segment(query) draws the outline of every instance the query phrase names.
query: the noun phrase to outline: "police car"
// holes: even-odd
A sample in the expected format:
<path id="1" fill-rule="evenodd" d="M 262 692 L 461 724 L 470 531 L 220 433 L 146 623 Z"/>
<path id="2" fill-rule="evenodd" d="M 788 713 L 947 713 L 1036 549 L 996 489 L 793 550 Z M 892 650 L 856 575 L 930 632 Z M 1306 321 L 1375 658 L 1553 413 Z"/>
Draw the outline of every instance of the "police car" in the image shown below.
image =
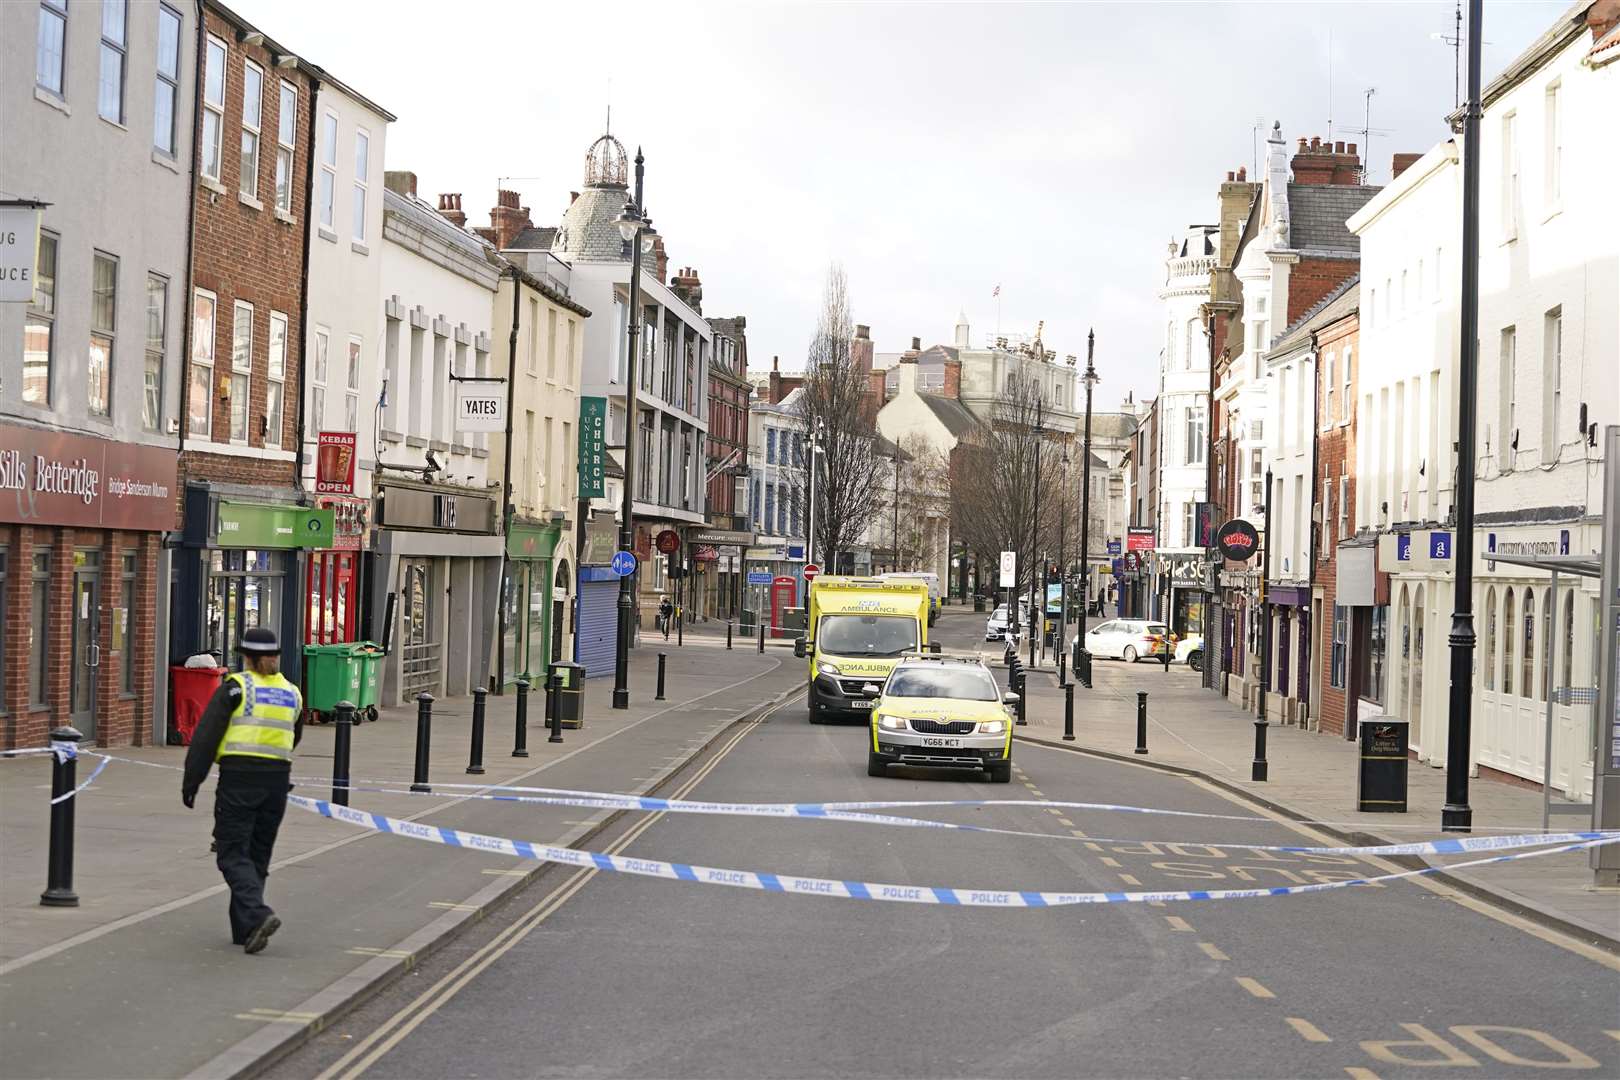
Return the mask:
<path id="1" fill-rule="evenodd" d="M 885 776 L 890 765 L 982 769 L 993 783 L 1007 783 L 1011 775 L 1011 734 L 1014 718 L 1011 707 L 1018 699 L 1015 693 L 1002 694 L 988 669 L 978 657 L 907 654 L 884 682 L 871 717 L 868 775 Z"/>

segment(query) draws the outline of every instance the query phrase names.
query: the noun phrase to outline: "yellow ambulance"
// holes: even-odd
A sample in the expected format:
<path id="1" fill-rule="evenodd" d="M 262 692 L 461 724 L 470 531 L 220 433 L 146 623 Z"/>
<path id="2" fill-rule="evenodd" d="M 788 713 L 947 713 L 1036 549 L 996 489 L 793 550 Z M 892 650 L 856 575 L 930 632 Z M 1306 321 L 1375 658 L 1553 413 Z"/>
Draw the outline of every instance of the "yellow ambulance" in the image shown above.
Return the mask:
<path id="1" fill-rule="evenodd" d="M 930 598 L 927 583 L 917 580 L 903 581 L 871 577 L 823 576 L 811 585 L 806 635 L 795 641 L 795 656 L 808 659 L 807 711 L 810 723 L 820 723 L 831 715 L 868 715 L 884 681 L 903 655 L 926 650 Z"/>

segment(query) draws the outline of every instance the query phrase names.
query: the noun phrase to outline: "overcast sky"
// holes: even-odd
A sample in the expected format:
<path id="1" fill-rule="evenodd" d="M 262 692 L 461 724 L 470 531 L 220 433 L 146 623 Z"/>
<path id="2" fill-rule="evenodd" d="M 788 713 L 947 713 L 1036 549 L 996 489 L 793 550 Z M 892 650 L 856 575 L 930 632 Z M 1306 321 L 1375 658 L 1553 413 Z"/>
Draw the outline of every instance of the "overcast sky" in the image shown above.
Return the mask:
<path id="1" fill-rule="evenodd" d="M 1392 152 L 1425 150 L 1447 134 L 1441 118 L 1453 105 L 1453 48 L 1430 35 L 1452 33 L 1452 2 L 1372 3 L 823 4 L 541 3 L 488 0 L 230 0 L 243 16 L 399 116 L 387 134 L 387 168 L 416 171 L 422 196 L 461 191 L 471 224 L 485 224 L 500 176 L 521 193 L 537 225 L 555 224 L 582 178 L 584 150 L 601 131 L 610 100 L 615 134 L 647 154 L 647 203 L 676 267 L 694 266 L 703 280 L 705 315 L 747 315 L 751 368 L 801 367 L 828 262 L 846 266 L 857 321 L 870 324 L 879 352 L 949 340 L 959 308 L 969 314 L 976 344 L 997 330 L 1031 333 L 1043 318 L 1048 347 L 1083 356 L 1086 327 L 1096 326 L 1100 409 L 1155 388 L 1162 320 L 1157 299 L 1167 240 L 1178 227 L 1216 219 L 1216 189 L 1226 170 L 1250 163 L 1254 124 L 1280 121 L 1285 137 L 1332 136 L 1366 145 L 1363 91 L 1372 86 L 1372 182 L 1387 182 Z M 1484 57 L 1488 80 L 1568 8 L 1561 0 L 1486 3 Z"/>

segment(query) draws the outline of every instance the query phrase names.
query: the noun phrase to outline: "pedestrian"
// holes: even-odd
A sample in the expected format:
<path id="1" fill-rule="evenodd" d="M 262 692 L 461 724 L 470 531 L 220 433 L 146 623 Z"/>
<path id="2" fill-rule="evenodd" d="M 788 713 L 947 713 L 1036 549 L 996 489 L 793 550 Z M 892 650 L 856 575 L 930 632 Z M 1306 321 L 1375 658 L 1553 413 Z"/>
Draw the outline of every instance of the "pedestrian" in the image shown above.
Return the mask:
<path id="1" fill-rule="evenodd" d="M 242 945 L 247 954 L 259 953 L 282 924 L 263 898 L 273 849 L 291 788 L 290 767 L 292 753 L 302 734 L 302 701 L 299 689 L 280 672 L 280 646 L 274 631 L 256 626 L 245 630 L 238 645 L 244 670 L 226 677 L 210 700 L 193 733 L 184 768 L 181 799 L 187 808 L 193 808 L 198 789 L 217 760 L 219 768 L 214 811 L 216 863 L 230 889 L 229 916 L 233 944 Z"/>
<path id="2" fill-rule="evenodd" d="M 674 607 L 667 594 L 661 597 L 658 607 L 658 625 L 667 640 L 668 636 Z"/>

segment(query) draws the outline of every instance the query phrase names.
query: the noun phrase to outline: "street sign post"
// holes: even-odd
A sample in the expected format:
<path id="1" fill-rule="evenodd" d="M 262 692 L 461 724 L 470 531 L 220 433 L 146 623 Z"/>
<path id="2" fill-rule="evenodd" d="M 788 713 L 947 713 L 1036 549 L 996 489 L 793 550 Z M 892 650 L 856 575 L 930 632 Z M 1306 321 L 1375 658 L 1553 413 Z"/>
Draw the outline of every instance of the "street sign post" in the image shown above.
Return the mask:
<path id="1" fill-rule="evenodd" d="M 802 570 L 802 575 L 807 582 L 814 580 L 820 574 L 821 570 L 818 564 L 812 563 L 806 563 Z"/>
<path id="2" fill-rule="evenodd" d="M 1016 581 L 1016 551 L 1001 551 L 1000 556 L 999 587 L 1010 588 L 1014 586 Z"/>
<path id="3" fill-rule="evenodd" d="M 637 561 L 633 553 L 628 551 L 620 550 L 613 555 L 610 566 L 614 574 L 620 577 L 628 577 L 636 571 Z"/>
<path id="4" fill-rule="evenodd" d="M 773 577 L 771 573 L 763 571 L 750 571 L 747 576 L 747 583 L 751 586 L 767 586 L 771 584 Z"/>

